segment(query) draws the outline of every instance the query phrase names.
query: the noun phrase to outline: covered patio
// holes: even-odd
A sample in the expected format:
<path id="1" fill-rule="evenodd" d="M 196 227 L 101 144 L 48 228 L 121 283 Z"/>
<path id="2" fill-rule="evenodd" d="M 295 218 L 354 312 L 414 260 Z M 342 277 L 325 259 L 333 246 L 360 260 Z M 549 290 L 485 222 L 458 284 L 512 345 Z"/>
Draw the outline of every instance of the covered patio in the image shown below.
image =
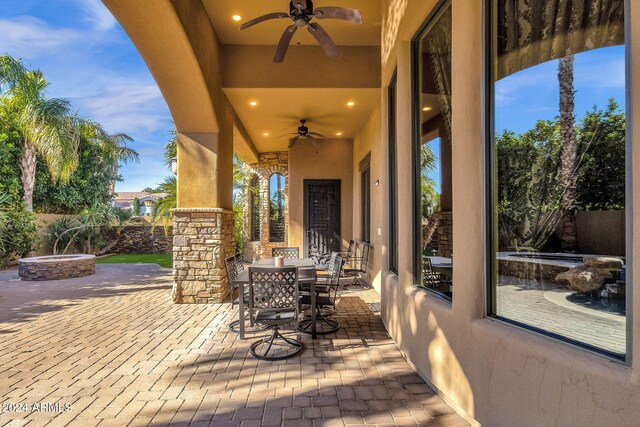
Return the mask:
<path id="1" fill-rule="evenodd" d="M 18 408 L 0 414 L 0 425 L 61 426 L 193 425 L 198 426 L 340 426 L 344 425 L 461 426 L 468 425 L 426 385 L 407 362 L 386 332 L 379 315 L 369 308 L 378 296 L 374 291 L 345 294 L 338 307 L 337 315 L 344 327 L 335 334 L 315 340 L 304 338 L 305 349 L 300 357 L 281 362 L 258 361 L 249 355 L 249 341 L 242 341 L 226 327 L 235 312 L 228 303 L 209 305 L 175 305 L 170 298 L 171 271 L 154 265 L 101 265 L 94 276 L 53 282 L 20 282 L 15 271 L 0 272 L 0 395 L 3 403 L 30 402 L 30 408 Z M 46 404 L 49 410 L 33 411 L 33 403 Z"/>

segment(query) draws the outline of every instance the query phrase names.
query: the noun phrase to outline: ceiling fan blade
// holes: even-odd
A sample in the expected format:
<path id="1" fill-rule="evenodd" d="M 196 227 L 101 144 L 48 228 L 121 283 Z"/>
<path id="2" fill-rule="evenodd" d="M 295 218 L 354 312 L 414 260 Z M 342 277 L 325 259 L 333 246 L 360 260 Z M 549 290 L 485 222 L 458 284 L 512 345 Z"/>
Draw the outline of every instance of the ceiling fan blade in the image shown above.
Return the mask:
<path id="1" fill-rule="evenodd" d="M 299 141 L 300 137 L 298 136 L 295 137 L 290 139 L 289 146 L 287 147 L 291 148 Z"/>
<path id="2" fill-rule="evenodd" d="M 297 137 L 298 133 L 288 133 L 283 135 L 282 135 L 276 138 L 277 139 L 278 139 L 282 138 L 286 136 L 295 135 L 296 135 Z"/>
<path id="3" fill-rule="evenodd" d="M 328 139 L 327 137 L 323 135 L 316 132 L 309 132 L 308 135 L 310 135 L 310 136 L 322 139 Z"/>
<path id="4" fill-rule="evenodd" d="M 292 25 L 287 27 L 284 32 L 280 40 L 273 58 L 273 63 L 282 63 L 286 54 L 288 48 L 294 34 L 297 30 L 298 27 L 296 25 Z"/>
<path id="5" fill-rule="evenodd" d="M 274 13 L 270 13 L 256 18 L 249 21 L 245 23 L 240 26 L 240 30 L 243 30 L 257 24 L 268 20 L 284 18 L 289 18 L 289 14 L 282 12 L 278 12 Z"/>
<path id="6" fill-rule="evenodd" d="M 307 1 L 305 0 L 292 0 L 292 5 L 299 10 L 303 10 L 307 9 Z"/>
<path id="7" fill-rule="evenodd" d="M 334 59 L 338 59 L 340 56 L 340 52 L 331 38 L 328 33 L 324 30 L 322 26 L 316 23 L 310 23 L 307 28 L 313 37 L 317 40 L 321 47 L 329 58 Z"/>
<path id="8" fill-rule="evenodd" d="M 343 20 L 351 22 L 358 24 L 362 24 L 363 21 L 362 16 L 360 11 L 356 9 L 345 8 L 339 7 L 322 7 L 316 8 L 314 14 L 315 18 L 320 19 L 336 19 Z"/>

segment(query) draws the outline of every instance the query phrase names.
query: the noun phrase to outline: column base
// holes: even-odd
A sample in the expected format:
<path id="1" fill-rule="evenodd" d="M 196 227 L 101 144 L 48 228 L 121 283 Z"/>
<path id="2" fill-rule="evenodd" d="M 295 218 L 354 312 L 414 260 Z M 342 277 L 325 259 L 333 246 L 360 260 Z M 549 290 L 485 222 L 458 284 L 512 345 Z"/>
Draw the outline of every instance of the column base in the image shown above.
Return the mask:
<path id="1" fill-rule="evenodd" d="M 209 303 L 222 303 L 229 294 L 229 284 L 224 263 L 225 259 L 235 254 L 234 212 L 225 209 L 187 208 L 179 208 L 174 211 L 173 234 L 174 284 L 172 294 L 174 303 L 204 304 Z"/>

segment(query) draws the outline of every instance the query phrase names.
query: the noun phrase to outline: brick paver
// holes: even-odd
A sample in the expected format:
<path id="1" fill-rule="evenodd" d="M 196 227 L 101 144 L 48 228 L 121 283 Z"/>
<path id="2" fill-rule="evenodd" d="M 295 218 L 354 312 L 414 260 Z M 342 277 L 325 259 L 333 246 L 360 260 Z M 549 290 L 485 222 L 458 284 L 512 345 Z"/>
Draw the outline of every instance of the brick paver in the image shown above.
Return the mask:
<path id="1" fill-rule="evenodd" d="M 230 304 L 210 305 L 174 305 L 170 298 L 171 281 L 170 271 L 149 265 L 100 265 L 96 275 L 87 278 L 48 282 L 19 282 L 15 271 L 0 272 L 0 404 L 19 404 L 0 414 L 0 425 L 42 425 L 121 426 L 132 425 L 255 426 L 432 425 L 468 425 L 434 394 L 410 367 L 386 332 L 379 317 L 368 308 L 372 293 L 350 292 L 344 295 L 337 310 L 342 327 L 337 333 L 314 341 L 303 334 L 304 350 L 300 357 L 279 362 L 257 361 L 249 355 L 250 339 L 242 341 L 226 327 L 236 313 Z"/>

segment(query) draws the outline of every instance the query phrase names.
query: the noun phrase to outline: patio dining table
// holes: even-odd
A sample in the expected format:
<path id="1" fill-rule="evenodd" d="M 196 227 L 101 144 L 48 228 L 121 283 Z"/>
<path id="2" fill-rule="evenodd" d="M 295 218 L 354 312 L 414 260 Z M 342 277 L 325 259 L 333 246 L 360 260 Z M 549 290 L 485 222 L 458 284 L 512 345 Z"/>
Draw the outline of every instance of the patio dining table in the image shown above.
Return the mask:
<path id="1" fill-rule="evenodd" d="M 449 278 L 451 278 L 453 269 L 452 258 L 437 256 L 430 256 L 425 258 L 430 258 L 433 271 L 437 273 L 440 273 Z"/>
<path id="2" fill-rule="evenodd" d="M 298 267 L 298 278 L 299 284 L 310 285 L 311 313 L 312 323 L 311 332 L 312 338 L 315 339 L 317 335 L 316 324 L 316 295 L 315 288 L 317 277 L 316 271 L 317 267 L 312 259 L 308 258 L 300 258 L 296 259 L 284 259 L 284 267 Z M 245 290 L 245 285 L 249 284 L 249 269 L 244 269 L 232 283 L 239 285 L 239 333 L 240 339 L 245 339 L 245 306 L 243 297 Z M 252 263 L 251 267 L 269 267 L 273 268 L 276 261 L 272 258 L 265 258 Z"/>

